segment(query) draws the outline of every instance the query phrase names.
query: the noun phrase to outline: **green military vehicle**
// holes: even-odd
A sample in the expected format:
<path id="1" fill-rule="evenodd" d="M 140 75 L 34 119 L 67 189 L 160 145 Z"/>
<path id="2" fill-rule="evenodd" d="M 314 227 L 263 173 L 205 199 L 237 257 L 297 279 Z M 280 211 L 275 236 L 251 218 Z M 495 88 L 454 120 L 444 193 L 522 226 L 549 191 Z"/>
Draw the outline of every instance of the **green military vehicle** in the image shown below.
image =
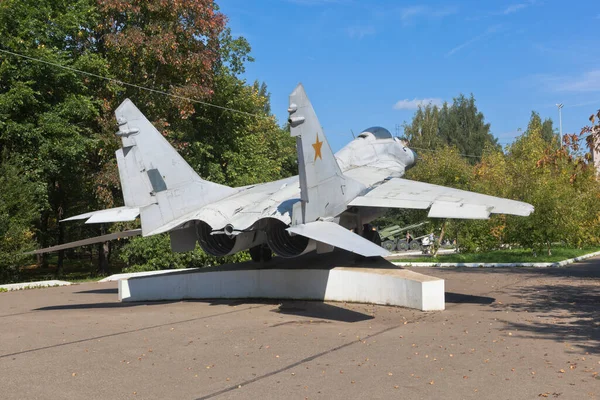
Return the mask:
<path id="1" fill-rule="evenodd" d="M 396 251 L 417 250 L 421 250 L 421 242 L 420 240 L 423 236 L 416 238 L 411 238 L 407 240 L 405 233 L 413 229 L 420 227 L 429 223 L 429 221 L 425 221 L 420 223 L 415 224 L 404 227 L 397 225 L 390 226 L 378 231 L 381 238 L 381 246 L 389 251 Z"/>

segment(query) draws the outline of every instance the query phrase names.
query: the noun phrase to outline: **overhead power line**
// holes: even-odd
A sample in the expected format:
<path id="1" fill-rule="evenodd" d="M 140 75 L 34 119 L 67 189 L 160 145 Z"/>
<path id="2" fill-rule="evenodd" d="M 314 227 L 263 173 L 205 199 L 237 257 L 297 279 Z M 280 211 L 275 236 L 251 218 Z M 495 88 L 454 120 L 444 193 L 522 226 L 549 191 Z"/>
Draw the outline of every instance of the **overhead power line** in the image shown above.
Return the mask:
<path id="1" fill-rule="evenodd" d="M 70 71 L 115 83 L 117 84 L 134 88 L 183 100 L 219 109 L 233 112 L 257 118 L 269 118 L 266 116 L 247 112 L 198 100 L 174 94 L 160 90 L 146 87 L 126 82 L 116 79 L 81 70 L 53 62 L 3 49 L 0 49 L 0 52 L 3 53 L 33 61 L 49 65 L 66 70 Z"/>
<path id="2" fill-rule="evenodd" d="M 435 152 L 437 151 L 432 149 L 421 148 L 409 146 L 410 150 L 411 149 L 422 151 L 426 151 Z M 471 155 L 459 153 L 460 156 L 467 157 L 477 158 L 481 158 L 483 156 Z"/>

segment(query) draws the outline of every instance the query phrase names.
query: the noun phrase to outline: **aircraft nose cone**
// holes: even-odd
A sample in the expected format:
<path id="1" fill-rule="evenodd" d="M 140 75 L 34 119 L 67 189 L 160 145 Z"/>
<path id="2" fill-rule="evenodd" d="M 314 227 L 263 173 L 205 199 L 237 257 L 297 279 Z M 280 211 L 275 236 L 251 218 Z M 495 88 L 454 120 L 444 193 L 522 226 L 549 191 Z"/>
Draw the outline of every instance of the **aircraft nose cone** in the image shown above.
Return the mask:
<path id="1" fill-rule="evenodd" d="M 409 149 L 412 154 L 412 160 L 413 160 L 411 164 L 411 165 L 415 165 L 418 159 L 418 155 L 414 150 L 410 149 Z"/>

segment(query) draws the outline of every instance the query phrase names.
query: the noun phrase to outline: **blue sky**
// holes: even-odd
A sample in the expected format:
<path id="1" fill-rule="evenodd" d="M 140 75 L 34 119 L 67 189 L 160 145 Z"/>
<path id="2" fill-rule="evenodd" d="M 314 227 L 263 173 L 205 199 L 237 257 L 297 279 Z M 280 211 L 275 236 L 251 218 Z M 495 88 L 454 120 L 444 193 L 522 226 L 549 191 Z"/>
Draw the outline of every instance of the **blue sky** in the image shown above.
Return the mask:
<path id="1" fill-rule="evenodd" d="M 473 94 L 493 133 L 504 145 L 519 135 L 518 128 L 525 129 L 532 109 L 553 119 L 558 130 L 558 114 L 555 103 L 563 102 L 563 133 L 578 133 L 591 113 L 600 107 L 600 53 L 597 46 L 600 33 L 600 11 L 595 0 L 580 0 L 568 2 L 557 0 L 476 1 L 449 1 L 335 0 L 217 0 L 222 12 L 227 15 L 234 36 L 243 36 L 250 42 L 255 62 L 248 64 L 244 77 L 250 82 L 256 79 L 266 82 L 271 93 L 272 107 L 280 122 L 287 118 L 288 95 L 299 81 L 303 83 L 332 146 L 336 151 L 352 138 L 350 131 L 357 133 L 370 126 L 382 125 L 394 133 L 396 125 L 410 120 L 419 102 L 449 102 L 460 93 Z"/>

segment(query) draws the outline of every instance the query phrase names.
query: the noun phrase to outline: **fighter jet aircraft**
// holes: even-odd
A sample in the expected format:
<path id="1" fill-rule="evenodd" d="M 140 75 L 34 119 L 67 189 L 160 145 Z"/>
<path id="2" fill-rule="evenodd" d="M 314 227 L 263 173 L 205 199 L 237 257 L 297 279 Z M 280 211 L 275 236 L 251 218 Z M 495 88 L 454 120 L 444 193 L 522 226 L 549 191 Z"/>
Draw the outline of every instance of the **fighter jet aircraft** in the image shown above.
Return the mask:
<path id="1" fill-rule="evenodd" d="M 390 208 L 429 209 L 429 217 L 444 218 L 486 219 L 493 213 L 527 216 L 534 211 L 530 204 L 401 178 L 406 170 L 415 164 L 417 156 L 401 139 L 393 137 L 385 128 L 377 127 L 367 129 L 337 153 L 333 153 L 303 86 L 299 84 L 289 97 L 289 123 L 292 137 L 296 137 L 299 175 L 276 181 L 235 188 L 203 180 L 186 162 L 130 100 L 125 100 L 115 112 L 119 128 L 117 134 L 122 140 L 122 147 L 116 153 L 125 206 L 76 216 L 63 221 L 87 219 L 86 224 L 135 220 L 140 215 L 142 236 L 147 236 L 169 232 L 172 250 L 177 252 L 193 250 L 197 242 L 208 255 L 224 256 L 248 249 L 254 261 L 269 260 L 272 252 L 281 257 L 294 257 L 315 250 L 319 253 L 330 252 L 336 247 L 368 257 L 387 255 L 387 251 L 371 241 L 368 233 L 362 227 Z M 130 231 L 123 236 L 140 233 Z"/>

